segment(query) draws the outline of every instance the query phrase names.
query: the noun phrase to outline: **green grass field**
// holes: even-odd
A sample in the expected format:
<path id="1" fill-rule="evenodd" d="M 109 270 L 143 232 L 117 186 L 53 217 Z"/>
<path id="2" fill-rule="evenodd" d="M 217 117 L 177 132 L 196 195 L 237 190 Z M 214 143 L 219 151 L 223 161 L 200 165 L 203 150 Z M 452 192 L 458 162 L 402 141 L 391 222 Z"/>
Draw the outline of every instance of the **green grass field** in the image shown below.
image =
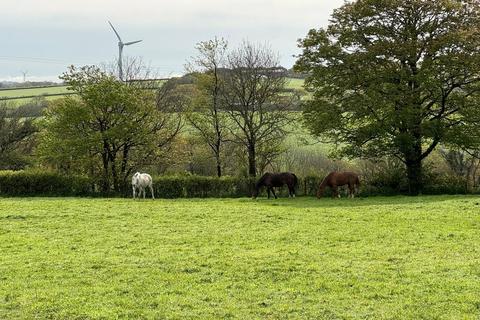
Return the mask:
<path id="1" fill-rule="evenodd" d="M 47 94 L 57 94 L 70 92 L 67 90 L 67 86 L 57 86 L 59 87 L 41 88 L 22 89 L 8 90 L 0 90 L 0 98 L 18 97 L 29 96 L 41 96 Z M 302 79 L 289 78 L 287 81 L 287 88 L 292 89 L 303 90 L 303 84 L 304 80 Z M 29 102 L 32 98 L 27 98 L 23 99 L 7 100 L 17 105 L 23 104 Z M 57 99 L 62 96 L 53 96 L 51 97 L 46 97 L 47 100 Z"/>
<path id="2" fill-rule="evenodd" d="M 0 319 L 342 319 L 480 319 L 480 198 L 464 196 L 425 196 L 417 198 L 404 197 L 330 200 L 306 198 L 271 200 L 229 199 L 159 200 L 44 198 L 0 198 Z"/>
<path id="3" fill-rule="evenodd" d="M 290 78 L 288 78 L 287 83 L 287 87 L 291 89 L 303 90 L 304 79 Z"/>
<path id="4" fill-rule="evenodd" d="M 41 96 L 47 94 L 57 94 L 70 92 L 67 90 L 67 86 L 60 86 L 58 87 L 35 88 L 29 89 L 3 90 L 0 90 L 0 98 L 14 97 L 33 96 Z M 18 104 L 27 103 L 32 98 L 27 98 L 25 99 L 6 100 Z M 54 96 L 52 97 L 45 97 L 49 100 L 59 98 L 59 96 Z"/>

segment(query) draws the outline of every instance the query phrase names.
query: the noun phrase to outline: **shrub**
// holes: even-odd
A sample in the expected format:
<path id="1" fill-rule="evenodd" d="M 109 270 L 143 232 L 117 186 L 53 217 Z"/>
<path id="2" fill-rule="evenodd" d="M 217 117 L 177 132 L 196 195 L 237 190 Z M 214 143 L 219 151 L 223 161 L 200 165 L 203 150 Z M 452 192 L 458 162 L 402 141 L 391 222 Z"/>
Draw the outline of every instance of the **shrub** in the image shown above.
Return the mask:
<path id="1" fill-rule="evenodd" d="M 66 176 L 50 172 L 28 171 L 0 171 L 0 195 L 15 196 L 35 196 L 39 195 L 44 196 L 83 196 L 92 194 L 92 184 L 88 178 L 77 176 Z"/>
<path id="2" fill-rule="evenodd" d="M 0 195 L 5 196 L 116 196 L 131 197 L 131 187 L 126 188 L 126 192 L 103 194 L 93 180 L 80 176 L 68 176 L 51 172 L 29 171 L 0 171 Z M 154 191 L 157 198 L 195 198 L 218 197 L 249 197 L 252 193 L 255 179 L 240 177 L 224 177 L 220 178 L 200 176 L 158 176 L 153 178 Z M 463 194 L 467 193 L 465 180 L 454 176 L 444 175 L 436 175 L 426 171 L 424 194 Z M 389 195 L 397 195 L 403 191 L 395 185 L 392 177 L 377 177 L 369 181 L 362 181 L 360 189 L 360 196 Z M 295 193 L 300 196 L 315 196 L 322 178 L 315 176 L 308 176 L 300 179 Z M 275 189 L 278 196 L 284 197 L 288 196 L 288 188 Z M 331 191 L 328 187 L 324 192 L 324 197 L 331 197 Z M 343 196 L 345 192 L 345 186 L 338 190 Z M 266 195 L 265 188 L 262 188 L 262 196 Z"/>

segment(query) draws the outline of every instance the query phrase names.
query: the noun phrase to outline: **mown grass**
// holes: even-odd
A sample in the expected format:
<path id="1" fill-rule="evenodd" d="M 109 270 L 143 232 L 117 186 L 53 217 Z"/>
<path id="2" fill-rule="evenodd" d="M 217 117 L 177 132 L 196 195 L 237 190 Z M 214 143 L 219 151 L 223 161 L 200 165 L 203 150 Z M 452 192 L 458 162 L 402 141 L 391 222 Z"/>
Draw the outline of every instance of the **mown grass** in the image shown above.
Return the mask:
<path id="1" fill-rule="evenodd" d="M 272 200 L 229 199 L 157 200 L 44 198 L 0 199 L 0 319 L 337 319 L 478 319 L 480 315 L 480 197 L 438 196 L 413 198 L 404 197 L 330 200 L 305 198 Z"/>

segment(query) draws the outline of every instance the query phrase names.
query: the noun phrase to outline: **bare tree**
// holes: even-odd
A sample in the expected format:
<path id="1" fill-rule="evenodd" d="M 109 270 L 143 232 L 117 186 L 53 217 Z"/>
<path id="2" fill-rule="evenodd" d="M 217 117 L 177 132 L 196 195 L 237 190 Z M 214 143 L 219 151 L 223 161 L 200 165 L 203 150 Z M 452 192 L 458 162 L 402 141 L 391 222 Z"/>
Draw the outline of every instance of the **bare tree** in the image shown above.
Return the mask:
<path id="1" fill-rule="evenodd" d="M 16 153 L 18 154 L 22 152 L 21 147 L 37 130 L 33 123 L 33 120 L 29 118 L 25 118 L 25 116 L 21 110 L 15 109 L 3 102 L 0 105 L 0 166 L 5 169 L 16 169 L 22 166 L 22 165 L 18 163 Z"/>
<path id="2" fill-rule="evenodd" d="M 158 79 L 158 75 L 149 64 L 148 64 L 140 57 L 132 57 L 128 56 L 124 58 L 123 65 L 123 71 L 122 71 L 125 84 L 138 87 L 145 89 L 155 90 L 159 88 L 162 83 Z M 100 66 L 101 70 L 110 75 L 116 77 L 119 73 L 118 67 L 119 69 L 118 62 L 111 62 L 105 63 Z"/>
<path id="3" fill-rule="evenodd" d="M 227 58 L 227 69 L 225 73 L 224 88 L 222 96 L 226 107 L 226 111 L 233 124 L 229 128 L 236 141 L 245 147 L 248 155 L 248 174 L 253 177 L 257 175 L 257 162 L 260 157 L 259 150 L 270 150 L 265 146 L 274 146 L 284 139 L 290 118 L 288 110 L 291 106 L 293 97 L 291 95 L 281 94 L 286 84 L 285 69 L 280 67 L 278 57 L 267 45 L 255 45 L 245 40 L 240 47 L 230 53 Z"/>
<path id="4" fill-rule="evenodd" d="M 187 113 L 187 119 L 193 128 L 199 133 L 201 138 L 210 148 L 215 159 L 216 164 L 217 176 L 221 178 L 222 172 L 222 146 L 226 139 L 226 129 L 227 123 L 225 115 L 222 111 L 222 107 L 221 92 L 223 83 L 222 76 L 226 59 L 226 52 L 228 44 L 224 39 L 215 38 L 213 40 L 205 41 L 198 43 L 196 47 L 198 53 L 187 66 L 187 70 L 194 75 L 194 80 L 196 88 L 196 94 L 190 109 Z"/>
<path id="5" fill-rule="evenodd" d="M 441 148 L 440 153 L 443 158 L 447 164 L 454 174 L 460 177 L 465 178 L 466 189 L 469 190 L 477 188 L 477 173 L 480 166 L 480 151 L 472 149 L 461 149 L 457 148 L 451 149 Z"/>

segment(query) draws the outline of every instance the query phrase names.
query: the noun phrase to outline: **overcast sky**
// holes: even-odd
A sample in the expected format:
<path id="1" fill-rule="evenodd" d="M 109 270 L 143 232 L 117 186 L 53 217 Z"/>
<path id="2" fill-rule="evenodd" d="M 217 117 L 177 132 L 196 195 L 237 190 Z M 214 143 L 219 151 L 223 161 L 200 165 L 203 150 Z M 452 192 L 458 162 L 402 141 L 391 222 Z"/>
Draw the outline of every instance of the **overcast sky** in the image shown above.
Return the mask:
<path id="1" fill-rule="evenodd" d="M 124 55 L 141 57 L 160 76 L 183 74 L 185 61 L 194 54 L 194 47 L 197 42 L 210 39 L 215 36 L 224 37 L 235 47 L 243 38 L 256 42 L 266 42 L 280 54 L 282 66 L 291 67 L 295 59 L 291 56 L 298 53 L 295 40 L 305 36 L 309 29 L 326 26 L 333 9 L 343 5 L 343 0 L 182 0 L 0 0 L 2 12 L 0 23 L 0 80 L 22 80 L 22 71 L 27 71 L 27 80 L 49 80 L 58 81 L 58 77 L 70 64 L 79 65 L 104 63 L 114 61 L 118 54 L 117 40 L 106 20 L 113 23 L 125 43 L 142 38 L 143 42 L 124 48 Z"/>

